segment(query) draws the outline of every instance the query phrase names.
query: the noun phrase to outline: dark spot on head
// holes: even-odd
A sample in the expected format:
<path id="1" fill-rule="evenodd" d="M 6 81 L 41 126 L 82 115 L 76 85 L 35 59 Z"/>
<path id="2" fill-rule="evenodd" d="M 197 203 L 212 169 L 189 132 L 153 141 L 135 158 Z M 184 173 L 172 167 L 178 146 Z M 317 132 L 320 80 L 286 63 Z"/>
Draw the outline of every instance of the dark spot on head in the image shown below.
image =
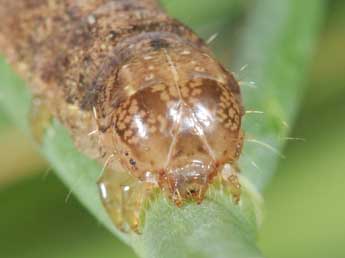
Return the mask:
<path id="1" fill-rule="evenodd" d="M 129 161 L 132 166 L 135 166 L 136 165 L 136 161 L 132 159 L 129 160 Z"/>
<path id="2" fill-rule="evenodd" d="M 150 43 L 151 47 L 155 50 L 159 50 L 163 48 L 167 48 L 169 47 L 169 43 L 165 40 L 163 39 L 159 39 L 159 38 L 157 39 L 153 39 Z"/>
<path id="3" fill-rule="evenodd" d="M 125 156 L 128 156 L 130 154 L 127 152 L 125 152 Z"/>

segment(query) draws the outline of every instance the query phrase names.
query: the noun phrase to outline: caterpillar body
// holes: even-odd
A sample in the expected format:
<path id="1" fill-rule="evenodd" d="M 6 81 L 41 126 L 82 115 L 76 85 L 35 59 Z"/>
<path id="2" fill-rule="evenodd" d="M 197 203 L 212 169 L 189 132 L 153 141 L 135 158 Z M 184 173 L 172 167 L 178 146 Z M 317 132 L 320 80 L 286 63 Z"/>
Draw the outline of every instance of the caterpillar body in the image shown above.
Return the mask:
<path id="1" fill-rule="evenodd" d="M 156 188 L 160 188 L 177 206 L 183 205 L 187 199 L 201 203 L 210 184 L 218 178 L 230 189 L 235 201 L 240 201 L 240 185 L 237 178 L 238 171 L 236 164 L 241 152 L 243 137 L 241 126 L 243 111 L 239 85 L 235 79 L 214 57 L 204 41 L 183 24 L 167 15 L 155 0 L 150 0 L 0 0 L 0 50 L 17 71 L 29 84 L 34 97 L 33 105 L 39 106 L 38 110 L 46 110 L 68 129 L 78 149 L 90 157 L 106 164 L 107 168 L 98 182 L 103 202 L 115 224 L 122 230 L 132 229 L 138 232 L 140 211 L 144 202 Z"/>

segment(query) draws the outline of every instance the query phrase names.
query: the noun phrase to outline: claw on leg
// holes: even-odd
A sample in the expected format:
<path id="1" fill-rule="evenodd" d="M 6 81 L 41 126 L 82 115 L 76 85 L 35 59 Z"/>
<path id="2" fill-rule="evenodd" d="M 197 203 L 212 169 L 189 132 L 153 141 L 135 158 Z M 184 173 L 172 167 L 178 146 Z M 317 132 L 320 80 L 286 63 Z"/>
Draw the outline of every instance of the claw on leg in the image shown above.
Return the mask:
<path id="1" fill-rule="evenodd" d="M 98 182 L 99 187 L 103 204 L 113 222 L 117 227 L 119 229 L 125 232 L 133 231 L 140 234 L 141 228 L 141 217 L 143 210 L 143 206 L 152 198 L 155 185 L 151 183 L 143 182 L 125 172 L 115 172 L 111 170 L 105 170 Z"/>

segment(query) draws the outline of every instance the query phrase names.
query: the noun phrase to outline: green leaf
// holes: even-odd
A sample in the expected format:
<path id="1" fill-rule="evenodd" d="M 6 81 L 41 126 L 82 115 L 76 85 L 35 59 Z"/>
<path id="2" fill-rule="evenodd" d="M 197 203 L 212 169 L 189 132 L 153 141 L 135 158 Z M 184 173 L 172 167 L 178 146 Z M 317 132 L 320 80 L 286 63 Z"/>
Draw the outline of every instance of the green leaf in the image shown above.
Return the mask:
<path id="1" fill-rule="evenodd" d="M 251 184 L 260 190 L 268 183 L 272 175 L 279 156 L 267 148 L 248 142 L 245 147 L 241 165 L 243 173 L 251 183 L 245 184 L 245 191 L 241 205 L 234 205 L 226 193 L 213 189 L 202 205 L 190 204 L 178 209 L 162 197 L 157 198 L 146 211 L 145 229 L 142 235 L 126 235 L 116 230 L 105 213 L 99 198 L 96 183 L 102 167 L 81 154 L 75 149 L 67 131 L 55 120 L 51 127 L 47 130 L 41 150 L 55 169 L 57 174 L 97 219 L 122 240 L 134 248 L 139 256 L 150 258 L 231 257 L 242 258 L 262 256 L 256 247 L 257 221 L 260 221 L 259 201 Z M 252 137 L 271 145 L 279 152 L 284 144 L 280 137 L 286 137 L 288 130 L 282 121 L 292 125 L 299 103 L 306 71 L 321 18 L 322 0 L 291 1 L 262 0 L 257 2 L 248 15 L 248 20 L 241 33 L 241 47 L 236 48 L 236 66 L 249 65 L 245 79 L 257 82 L 258 89 L 243 88 L 246 109 L 257 109 L 265 112 L 263 118 L 246 117 L 244 125 L 248 138 Z M 4 97 L 0 102 L 18 126 L 29 132 L 28 114 L 30 109 L 30 95 L 23 82 L 13 74 L 2 60 L 0 68 L 2 78 L 1 93 Z"/>
<path id="2" fill-rule="evenodd" d="M 248 68 L 241 80 L 255 82 L 257 88 L 243 87 L 244 102 L 247 110 L 258 110 L 264 112 L 263 116 L 247 115 L 244 124 L 248 138 L 262 141 L 273 147 L 276 152 L 257 144 L 248 143 L 245 149 L 241 166 L 244 173 L 260 190 L 270 181 L 277 163 L 284 156 L 280 153 L 297 113 L 304 90 L 305 80 L 308 75 L 308 68 L 312 56 L 314 44 L 317 38 L 322 19 L 323 0 L 307 0 L 303 1 L 295 0 L 285 1 L 261 0 L 249 18 L 249 25 L 244 30 L 244 36 L 241 41 L 241 45 L 235 66 L 239 67 L 248 64 Z M 254 161 L 258 168 L 253 168 Z"/>

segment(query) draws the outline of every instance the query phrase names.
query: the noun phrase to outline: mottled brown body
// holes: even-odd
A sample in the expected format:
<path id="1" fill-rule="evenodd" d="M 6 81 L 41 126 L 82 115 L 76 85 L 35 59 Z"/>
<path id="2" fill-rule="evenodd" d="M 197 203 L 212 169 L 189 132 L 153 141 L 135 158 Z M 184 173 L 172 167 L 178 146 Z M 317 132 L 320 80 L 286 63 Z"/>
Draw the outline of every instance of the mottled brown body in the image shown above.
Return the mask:
<path id="1" fill-rule="evenodd" d="M 142 189 L 126 199 L 130 200 L 129 206 L 133 208 L 149 189 L 160 186 L 178 206 L 189 198 L 201 202 L 211 181 L 222 171 L 225 164 L 231 165 L 233 169 L 226 169 L 223 178 L 236 188 L 232 193 L 239 199 L 239 186 L 236 175 L 236 162 L 239 157 L 242 145 L 241 118 L 243 114 L 239 86 L 235 79 L 216 61 L 203 41 L 188 28 L 165 14 L 154 0 L 93 0 L 87 1 L 73 0 L 0 0 L 0 49 L 21 75 L 29 81 L 33 93 L 43 101 L 51 113 L 69 129 L 79 149 L 91 157 L 107 163 L 111 171 L 125 171 L 135 178 L 150 185 L 147 189 L 141 185 L 132 189 Z M 116 197 L 115 181 L 120 180 L 114 172 L 106 172 L 100 185 L 102 196 L 109 211 L 113 213 L 119 212 L 114 220 L 118 224 L 123 224 L 126 216 L 133 229 L 137 221 L 130 223 L 125 211 L 113 207 L 125 197 Z M 123 176 L 125 182 L 134 181 Z"/>

